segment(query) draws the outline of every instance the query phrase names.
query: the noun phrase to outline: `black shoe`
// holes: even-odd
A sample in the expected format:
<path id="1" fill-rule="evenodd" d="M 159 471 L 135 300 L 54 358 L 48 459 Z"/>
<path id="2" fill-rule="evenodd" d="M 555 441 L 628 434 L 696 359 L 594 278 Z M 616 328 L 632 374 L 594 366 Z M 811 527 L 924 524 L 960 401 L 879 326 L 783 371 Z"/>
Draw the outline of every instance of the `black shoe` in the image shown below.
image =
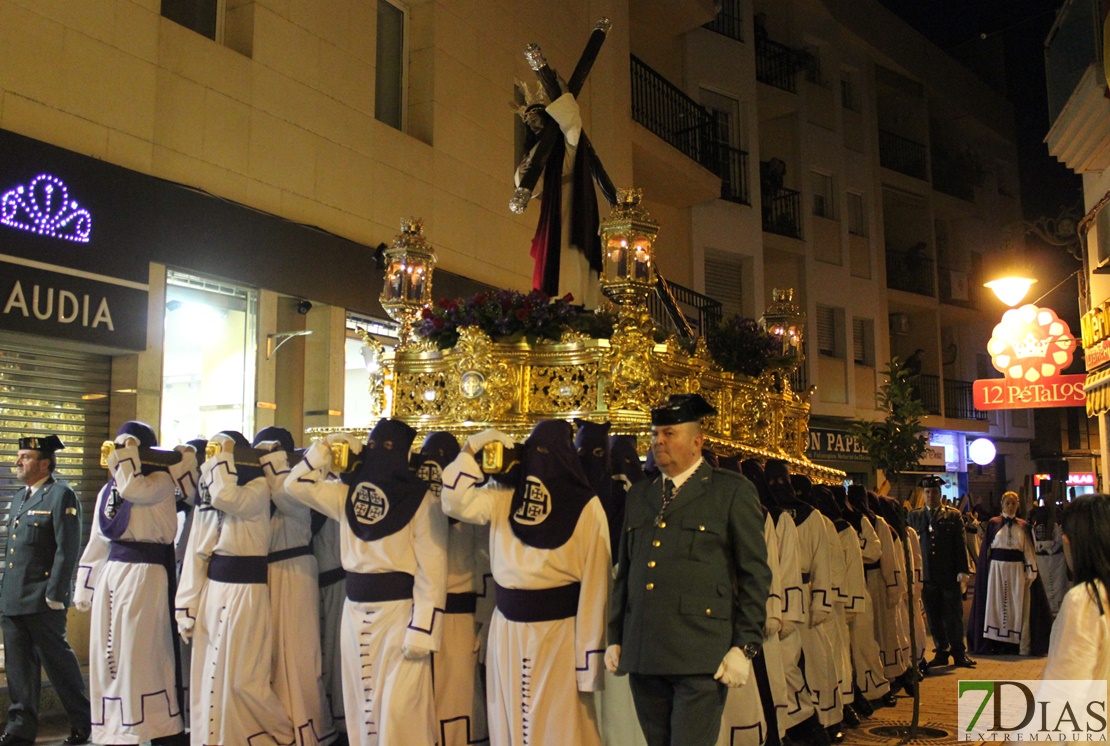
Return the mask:
<path id="1" fill-rule="evenodd" d="M 931 663 L 927 661 L 923 656 L 918 663 L 918 668 L 919 674 L 922 678 L 927 675 L 930 669 Z"/>
<path id="2" fill-rule="evenodd" d="M 66 746 L 73 746 L 81 744 L 88 744 L 90 740 L 90 729 L 83 729 L 75 728 L 71 730 L 71 735 L 62 742 Z"/>
<path id="3" fill-rule="evenodd" d="M 897 699 L 894 692 L 891 691 L 876 699 L 870 700 L 870 703 L 875 710 L 885 707 L 894 707 L 897 703 Z"/>
<path id="4" fill-rule="evenodd" d="M 977 662 L 967 656 L 965 652 L 954 656 L 954 665 L 958 667 L 973 668 L 977 666 Z"/>
<path id="5" fill-rule="evenodd" d="M 847 704 L 843 706 L 842 715 L 842 725 L 850 729 L 854 729 L 859 727 L 861 723 L 860 717 L 855 710 L 853 704 Z"/>
<path id="6" fill-rule="evenodd" d="M 845 737 L 838 724 L 826 728 L 829 739 L 832 743 L 841 743 L 844 741 Z"/>
<path id="7" fill-rule="evenodd" d="M 11 733 L 4 733 L 2 737 L 0 737 L 0 746 L 33 746 L 35 740 L 21 737 Z"/>
<path id="8" fill-rule="evenodd" d="M 855 689 L 855 702 L 851 705 L 860 718 L 870 718 L 874 713 L 874 709 L 871 703 L 864 696 L 857 686 Z"/>
<path id="9" fill-rule="evenodd" d="M 929 663 L 929 667 L 938 667 L 950 665 L 950 654 L 946 651 L 937 651 L 932 659 Z"/>

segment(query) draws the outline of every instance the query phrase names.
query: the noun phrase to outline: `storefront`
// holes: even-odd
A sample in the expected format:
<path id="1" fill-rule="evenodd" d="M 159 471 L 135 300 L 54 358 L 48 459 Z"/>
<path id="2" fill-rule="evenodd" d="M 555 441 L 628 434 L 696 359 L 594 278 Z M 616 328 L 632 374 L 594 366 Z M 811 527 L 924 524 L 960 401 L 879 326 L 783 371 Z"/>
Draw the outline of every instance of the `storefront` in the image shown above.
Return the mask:
<path id="1" fill-rule="evenodd" d="M 358 371 L 344 372 L 360 362 L 355 325 L 387 340 L 393 326 L 378 303 L 382 280 L 373 248 L 192 189 L 0 130 L 0 399 L 0 462 L 12 464 L 20 433 L 58 431 L 69 447 L 59 457 L 59 472 L 76 487 L 88 516 L 105 472 L 99 467 L 99 446 L 123 420 L 137 418 L 158 425 L 163 446 L 233 428 L 249 434 L 271 423 L 289 428 L 296 436 L 307 427 L 355 425 L 344 410 L 349 388 L 357 416 Z M 437 295 L 464 295 L 484 287 L 443 270 L 436 272 Z M 0 494 L 11 496 L 16 487 L 7 468 L 0 479 Z"/>

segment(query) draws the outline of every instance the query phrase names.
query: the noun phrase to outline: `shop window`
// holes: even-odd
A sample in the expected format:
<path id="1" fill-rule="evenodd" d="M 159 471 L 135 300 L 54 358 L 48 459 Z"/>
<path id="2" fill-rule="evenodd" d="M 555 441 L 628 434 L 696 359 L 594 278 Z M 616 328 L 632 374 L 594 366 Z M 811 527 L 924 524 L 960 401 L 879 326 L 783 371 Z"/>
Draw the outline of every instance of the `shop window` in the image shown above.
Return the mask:
<path id="1" fill-rule="evenodd" d="M 366 345 L 363 340 L 362 332 L 368 333 L 388 350 L 393 348 L 397 342 L 395 328 L 383 322 L 348 314 L 346 324 L 343 423 L 343 427 L 354 428 L 372 427 L 372 402 L 370 390 L 371 376 L 379 372 L 374 366 L 378 364 L 368 357 Z M 387 400 L 386 404 L 389 408 L 392 404 Z"/>
<path id="2" fill-rule="evenodd" d="M 399 130 L 404 130 L 404 119 L 407 58 L 406 32 L 407 12 L 403 7 L 386 0 L 379 0 L 377 14 L 377 29 L 375 115 L 378 120 Z"/>
<path id="3" fill-rule="evenodd" d="M 224 430 L 240 431 L 249 438 L 254 432 L 256 338 L 257 334 L 257 291 L 170 271 L 167 276 L 163 370 L 161 440 L 163 445 L 172 446 L 194 438 L 205 438 Z"/>

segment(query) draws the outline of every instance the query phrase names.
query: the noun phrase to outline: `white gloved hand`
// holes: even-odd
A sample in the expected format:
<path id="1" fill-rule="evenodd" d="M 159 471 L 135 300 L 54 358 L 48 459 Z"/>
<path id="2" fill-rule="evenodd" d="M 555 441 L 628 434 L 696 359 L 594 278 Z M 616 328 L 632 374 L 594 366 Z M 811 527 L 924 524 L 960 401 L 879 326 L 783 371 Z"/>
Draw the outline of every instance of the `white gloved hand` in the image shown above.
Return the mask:
<path id="1" fill-rule="evenodd" d="M 269 441 L 262 441 L 254 446 L 256 449 L 269 452 L 272 452 L 280 448 L 281 443 L 275 440 Z"/>
<path id="2" fill-rule="evenodd" d="M 223 433 L 216 433 L 209 441 L 218 444 L 221 450 L 226 453 L 233 453 L 235 444 L 234 439 Z"/>
<path id="3" fill-rule="evenodd" d="M 767 618 L 764 629 L 764 637 L 765 639 L 777 636 L 783 627 L 783 623 L 781 619 L 777 618 Z"/>
<path id="4" fill-rule="evenodd" d="M 124 433 L 117 436 L 114 443 L 119 447 L 125 448 L 128 447 L 136 447 L 140 445 L 139 440 L 132 435 Z"/>
<path id="5" fill-rule="evenodd" d="M 621 645 L 614 644 L 608 646 L 605 652 L 604 660 L 607 670 L 615 675 L 618 671 L 621 654 Z"/>
<path id="6" fill-rule="evenodd" d="M 750 675 L 752 667 L 751 661 L 747 658 L 741 649 L 733 646 L 726 654 L 715 674 L 714 679 L 731 688 L 742 686 L 746 683 Z"/>
<path id="7" fill-rule="evenodd" d="M 780 639 L 789 636 L 795 629 L 795 623 L 789 620 L 783 619 L 781 622 Z"/>
<path id="8" fill-rule="evenodd" d="M 87 600 L 82 600 L 80 601 L 76 601 L 75 604 L 76 609 L 80 612 L 87 612 L 91 610 L 91 602 Z"/>
<path id="9" fill-rule="evenodd" d="M 464 446 L 464 450 L 473 456 L 477 454 L 488 444 L 494 442 L 499 442 L 508 447 L 513 447 L 515 443 L 511 437 L 500 431 L 494 428 L 490 428 L 469 437 Z"/>
<path id="10" fill-rule="evenodd" d="M 411 643 L 406 643 L 402 645 L 402 652 L 404 657 L 409 660 L 418 660 L 426 658 L 433 652 L 430 648 Z"/>
<path id="11" fill-rule="evenodd" d="M 331 433 L 326 436 L 326 442 L 330 445 L 338 443 L 347 443 L 350 453 L 357 455 L 360 454 L 364 444 L 362 440 L 350 433 L 344 432 L 339 432 L 335 433 Z"/>
<path id="12" fill-rule="evenodd" d="M 188 452 L 191 453 L 196 454 L 196 450 L 194 446 L 189 444 L 180 444 L 176 446 L 175 445 L 174 450 L 183 454 Z"/>
<path id="13" fill-rule="evenodd" d="M 48 598 L 45 598 L 45 601 L 48 607 L 53 610 L 63 610 L 66 606 L 60 602 L 54 601 Z"/>
<path id="14" fill-rule="evenodd" d="M 185 642 L 190 642 L 194 629 L 195 620 L 185 617 L 178 620 L 178 630 L 180 638 Z"/>
<path id="15" fill-rule="evenodd" d="M 968 583 L 970 579 L 970 575 L 967 573 L 959 573 L 957 576 L 957 581 L 962 584 Z"/>

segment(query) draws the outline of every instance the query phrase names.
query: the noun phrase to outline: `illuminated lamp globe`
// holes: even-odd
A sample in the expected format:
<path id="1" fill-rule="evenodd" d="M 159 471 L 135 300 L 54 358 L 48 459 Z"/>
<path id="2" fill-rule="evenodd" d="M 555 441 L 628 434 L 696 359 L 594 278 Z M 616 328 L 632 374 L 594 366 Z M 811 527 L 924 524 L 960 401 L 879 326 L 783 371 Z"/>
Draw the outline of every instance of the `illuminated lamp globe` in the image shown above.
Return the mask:
<path id="1" fill-rule="evenodd" d="M 1038 280 L 1022 277 L 1007 277 L 984 283 L 984 286 L 992 290 L 1003 303 L 1010 307 L 1015 307 L 1023 300 L 1031 287 Z"/>
<path id="2" fill-rule="evenodd" d="M 974 463 L 981 466 L 989 465 L 995 459 L 996 453 L 996 448 L 994 443 L 988 438 L 977 438 L 970 443 L 968 447 L 968 452 L 969 456 Z"/>

